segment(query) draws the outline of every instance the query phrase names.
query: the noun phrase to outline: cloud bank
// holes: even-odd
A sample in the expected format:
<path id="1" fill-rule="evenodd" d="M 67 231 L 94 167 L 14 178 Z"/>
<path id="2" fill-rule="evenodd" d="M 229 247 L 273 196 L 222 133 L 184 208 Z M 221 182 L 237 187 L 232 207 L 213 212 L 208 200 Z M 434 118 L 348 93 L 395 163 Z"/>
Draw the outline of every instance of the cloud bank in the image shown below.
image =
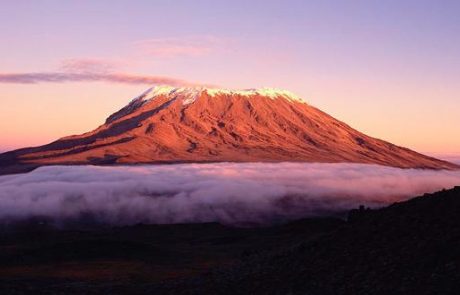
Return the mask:
<path id="1" fill-rule="evenodd" d="M 406 170 L 373 165 L 351 164 L 270 163 L 220 163 L 216 164 L 192 164 L 106 167 L 88 166 L 55 166 L 43 167 L 27 174 L 0 176 L 0 219 L 2 223 L 14 221 L 26 220 L 32 217 L 42 217 L 52 220 L 58 224 L 88 216 L 95 222 L 113 225 L 126 225 L 140 223 L 174 223 L 219 222 L 227 224 L 255 223 L 262 224 L 304 217 L 322 216 L 355 208 L 360 205 L 379 207 L 425 193 L 460 185 L 460 171 Z"/>

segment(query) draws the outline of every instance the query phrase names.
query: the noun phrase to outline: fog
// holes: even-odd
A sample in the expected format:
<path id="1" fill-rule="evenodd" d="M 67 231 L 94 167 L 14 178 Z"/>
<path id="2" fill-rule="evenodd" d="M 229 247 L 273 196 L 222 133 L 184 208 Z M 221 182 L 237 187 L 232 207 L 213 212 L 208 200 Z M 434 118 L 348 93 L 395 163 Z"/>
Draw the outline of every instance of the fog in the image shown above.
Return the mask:
<path id="1" fill-rule="evenodd" d="M 220 163 L 216 164 L 190 164 L 106 167 L 90 166 L 56 166 L 42 167 L 25 174 L 0 176 L 0 222 L 7 223 L 38 217 L 47 219 L 58 225 L 71 220 L 89 220 L 93 222 L 111 225 L 125 225 L 141 223 L 164 223 L 219 222 L 227 224 L 265 224 L 293 219 L 338 214 L 359 206 L 378 207 L 425 193 L 460 185 L 460 171 L 441 171 L 392 168 L 374 165 L 352 164 L 271 163 Z"/>

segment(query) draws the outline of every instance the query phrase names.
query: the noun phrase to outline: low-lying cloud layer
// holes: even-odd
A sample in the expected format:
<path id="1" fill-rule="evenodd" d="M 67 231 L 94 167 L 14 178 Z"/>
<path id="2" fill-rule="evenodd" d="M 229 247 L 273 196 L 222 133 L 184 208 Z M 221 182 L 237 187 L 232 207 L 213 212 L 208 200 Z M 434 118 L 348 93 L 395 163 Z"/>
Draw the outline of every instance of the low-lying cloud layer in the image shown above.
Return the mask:
<path id="1" fill-rule="evenodd" d="M 460 171 L 444 171 L 401 169 L 373 165 L 353 164 L 266 163 L 220 163 L 216 164 L 192 164 L 107 167 L 85 166 L 57 166 L 43 167 L 27 174 L 0 176 L 0 221 L 5 222 L 17 221 L 39 216 L 51 219 L 60 224 L 86 216 L 96 222 L 118 225 L 142 223 L 180 223 L 216 221 L 229 224 L 240 223 L 266 223 L 303 217 L 320 216 L 351 209 L 360 205 L 378 207 L 425 193 L 460 185 Z"/>

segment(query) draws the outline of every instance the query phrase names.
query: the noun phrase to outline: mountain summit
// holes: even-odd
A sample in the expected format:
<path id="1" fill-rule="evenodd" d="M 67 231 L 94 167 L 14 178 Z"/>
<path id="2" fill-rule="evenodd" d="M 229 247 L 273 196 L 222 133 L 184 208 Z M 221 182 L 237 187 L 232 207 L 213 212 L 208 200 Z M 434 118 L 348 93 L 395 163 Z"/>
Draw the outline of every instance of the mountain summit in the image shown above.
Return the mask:
<path id="1" fill-rule="evenodd" d="M 234 90 L 207 88 L 177 88 L 165 86 L 158 86 L 150 89 L 107 118 L 104 124 L 92 131 L 80 135 L 65 137 L 44 146 L 17 150 L 0 155 L 0 166 L 8 167 L 35 166 L 54 164 L 85 164 L 200 162 L 233 161 L 239 162 L 252 161 L 286 161 L 371 163 L 404 168 L 454 169 L 459 167 L 444 161 L 438 160 L 366 135 L 352 128 L 344 123 L 309 105 L 305 101 L 288 91 L 266 88 L 260 89 Z"/>

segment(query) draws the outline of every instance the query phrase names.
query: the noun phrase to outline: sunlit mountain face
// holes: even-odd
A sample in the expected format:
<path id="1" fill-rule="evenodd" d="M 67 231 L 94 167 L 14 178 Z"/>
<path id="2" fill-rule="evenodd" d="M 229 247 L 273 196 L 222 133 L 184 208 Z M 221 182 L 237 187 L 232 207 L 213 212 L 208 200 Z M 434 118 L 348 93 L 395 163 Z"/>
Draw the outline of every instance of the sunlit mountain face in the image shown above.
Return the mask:
<path id="1" fill-rule="evenodd" d="M 106 119 L 105 123 L 94 130 L 80 135 L 66 137 L 43 146 L 18 150 L 0 155 L 0 159 L 4 171 L 23 165 L 27 167 L 55 164 L 123 164 L 183 162 L 279 162 L 283 161 L 306 162 L 342 162 L 376 164 L 405 168 L 456 169 L 457 165 L 419 154 L 410 150 L 366 135 L 310 105 L 303 99 L 285 90 L 265 88 L 261 89 L 234 90 L 198 87 L 188 87 L 178 88 L 166 86 L 157 86 L 148 90 Z"/>

